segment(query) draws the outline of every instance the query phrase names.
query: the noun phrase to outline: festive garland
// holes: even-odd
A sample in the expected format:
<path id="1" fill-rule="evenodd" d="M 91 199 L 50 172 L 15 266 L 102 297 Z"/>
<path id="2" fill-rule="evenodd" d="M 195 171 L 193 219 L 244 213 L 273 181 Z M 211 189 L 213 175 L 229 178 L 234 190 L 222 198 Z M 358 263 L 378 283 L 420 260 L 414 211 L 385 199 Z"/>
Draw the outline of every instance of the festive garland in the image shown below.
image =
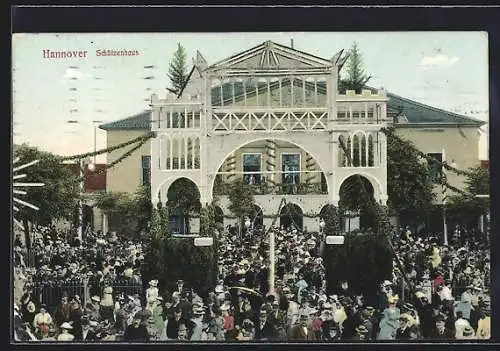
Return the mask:
<path id="1" fill-rule="evenodd" d="M 458 175 L 465 176 L 470 176 L 474 174 L 471 172 L 458 169 L 450 165 L 446 161 L 442 162 L 424 153 L 415 147 L 416 146 L 411 145 L 410 148 L 422 158 L 427 160 L 430 164 L 431 162 L 439 165 L 449 171 L 451 171 Z M 381 131 L 388 137 L 390 137 L 397 141 L 401 143 L 405 143 L 405 140 L 395 134 L 394 129 L 382 128 Z"/>
<path id="2" fill-rule="evenodd" d="M 147 141 L 148 140 L 142 140 L 136 145 L 117 159 L 112 162 L 106 166 L 106 167 L 92 173 L 92 175 L 98 175 L 103 173 L 112 168 L 116 165 L 120 163 L 126 158 L 128 157 L 134 152 L 143 146 Z M 78 177 L 78 181 L 81 181 L 85 179 L 85 175 L 79 178 Z"/>
<path id="3" fill-rule="evenodd" d="M 105 153 L 109 153 L 135 143 L 141 142 L 145 142 L 152 138 L 156 137 L 156 132 L 150 132 L 146 134 L 133 139 L 111 147 L 104 149 L 102 149 L 92 152 L 70 156 L 61 157 L 57 158 L 61 161 L 76 160 L 83 159 L 89 157 L 100 155 Z"/>

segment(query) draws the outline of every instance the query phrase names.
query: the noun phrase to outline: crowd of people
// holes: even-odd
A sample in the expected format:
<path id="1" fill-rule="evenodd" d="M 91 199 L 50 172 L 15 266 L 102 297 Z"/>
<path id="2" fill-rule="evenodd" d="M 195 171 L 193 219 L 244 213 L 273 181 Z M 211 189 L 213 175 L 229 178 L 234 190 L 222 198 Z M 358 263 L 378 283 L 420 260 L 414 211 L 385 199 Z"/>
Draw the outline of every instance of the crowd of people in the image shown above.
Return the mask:
<path id="1" fill-rule="evenodd" d="M 486 242 L 467 239 L 464 228 L 457 228 L 458 233 L 449 245 L 440 245 L 435 237 L 417 235 L 408 228 L 401 228 L 393 233 L 394 263 L 393 279 L 381 282 L 376 304 L 369 305 L 361 293 L 352 293 L 348 281 L 343 282 L 335 294 L 327 294 L 326 274 L 321 255 L 323 239 L 320 233 L 304 232 L 293 226 L 271 228 L 275 235 L 274 281 L 270 281 L 270 268 L 268 239 L 264 228 L 250 228 L 244 236 L 227 229 L 219 233 L 219 276 L 215 285 L 202 296 L 186 281 L 178 281 L 176 291 L 169 293 L 159 290 L 159 278 L 149 281 L 142 295 L 130 296 L 114 290 L 111 284 L 106 284 L 106 278 L 117 274 L 137 280 L 140 273 L 141 249 L 132 243 L 124 242 L 112 236 L 89 238 L 82 244 L 70 245 L 44 232 L 34 245 L 39 248 L 36 268 L 27 280 L 56 280 L 76 276 L 96 276 L 105 285 L 104 289 L 90 291 L 91 302 L 83 305 L 81 296 L 63 293 L 60 305 L 51 315 L 43 303 L 31 295 L 29 283 L 19 304 L 15 306 L 16 340 L 101 341 L 105 340 L 126 341 L 257 341 L 284 342 L 290 341 L 403 340 L 473 340 L 490 338 L 490 274 L 489 249 Z M 116 254 L 116 248 L 122 248 L 120 256 Z M 105 250 L 114 250 L 112 256 Z"/>

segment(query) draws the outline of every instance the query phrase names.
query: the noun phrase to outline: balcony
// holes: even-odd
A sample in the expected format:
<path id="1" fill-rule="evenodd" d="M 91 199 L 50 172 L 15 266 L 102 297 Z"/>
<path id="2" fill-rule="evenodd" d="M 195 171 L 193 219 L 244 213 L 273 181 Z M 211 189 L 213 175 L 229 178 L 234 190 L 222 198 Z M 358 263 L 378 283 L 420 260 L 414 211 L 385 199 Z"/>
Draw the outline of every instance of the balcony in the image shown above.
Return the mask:
<path id="1" fill-rule="evenodd" d="M 318 183 L 285 184 L 278 184 L 272 185 L 272 184 L 263 182 L 262 184 L 247 185 L 251 190 L 253 195 L 323 195 L 328 194 L 326 184 Z M 230 188 L 230 184 L 226 183 L 214 184 L 214 195 L 225 196 L 229 195 Z"/>

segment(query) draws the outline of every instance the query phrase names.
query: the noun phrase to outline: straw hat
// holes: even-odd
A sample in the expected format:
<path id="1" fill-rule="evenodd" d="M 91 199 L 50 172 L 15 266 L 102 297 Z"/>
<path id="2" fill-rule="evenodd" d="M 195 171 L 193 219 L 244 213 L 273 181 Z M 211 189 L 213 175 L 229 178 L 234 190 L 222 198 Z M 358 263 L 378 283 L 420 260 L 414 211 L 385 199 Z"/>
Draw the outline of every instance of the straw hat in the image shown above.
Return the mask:
<path id="1" fill-rule="evenodd" d="M 397 303 L 399 301 L 399 297 L 396 293 L 396 295 L 392 296 L 388 299 L 388 302 L 392 304 Z"/>
<path id="2" fill-rule="evenodd" d="M 100 302 L 100 298 L 97 296 L 93 296 L 91 299 L 91 300 L 96 302 Z"/>
<path id="3" fill-rule="evenodd" d="M 364 325 L 360 325 L 357 329 L 356 327 L 356 332 L 360 334 L 366 334 L 370 332 L 368 330 Z"/>

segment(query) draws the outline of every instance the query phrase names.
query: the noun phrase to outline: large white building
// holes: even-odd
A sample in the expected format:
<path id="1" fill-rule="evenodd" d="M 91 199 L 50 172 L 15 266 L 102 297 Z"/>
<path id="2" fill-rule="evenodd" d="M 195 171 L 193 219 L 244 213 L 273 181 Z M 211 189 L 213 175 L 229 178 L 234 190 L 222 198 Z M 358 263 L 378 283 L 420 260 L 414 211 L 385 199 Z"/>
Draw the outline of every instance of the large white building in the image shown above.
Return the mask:
<path id="1" fill-rule="evenodd" d="M 152 95 L 151 110 L 100 127 L 108 132 L 108 147 L 136 136 L 149 129 L 158 134 L 151 142 L 151 147 L 139 150 L 137 157 L 131 157 L 120 166 L 109 170 L 107 175 L 108 191 L 132 191 L 142 182 L 150 182 L 153 202 L 166 201 L 171 184 L 182 178 L 188 178 L 199 189 L 201 204 L 209 203 L 217 193 L 220 199 L 220 209 L 227 217 L 230 213 L 224 185 L 239 176 L 254 187 L 256 207 L 264 214 L 264 224 L 274 216 L 283 197 L 296 213 L 302 213 L 304 227 L 316 227 L 320 211 L 327 204 L 339 205 L 341 187 L 350 176 L 360 175 L 371 184 L 374 199 L 384 205 L 388 199 L 387 190 L 386 137 L 381 128 L 394 125 L 401 136 L 414 142 L 423 151 L 443 160 L 445 148 L 447 160 L 455 160 L 463 169 L 478 165 L 478 128 L 483 122 L 421 104 L 389 93 L 384 88 L 364 90 L 358 95 L 353 91 L 338 93 L 339 70 L 344 60 L 340 53 L 327 60 L 269 41 L 211 65 L 198 53 L 187 83 L 179 96 L 169 95 L 164 98 Z M 449 182 L 460 187 L 463 179 L 450 175 Z M 107 161 L 112 162 L 119 153 L 109 153 Z"/>

